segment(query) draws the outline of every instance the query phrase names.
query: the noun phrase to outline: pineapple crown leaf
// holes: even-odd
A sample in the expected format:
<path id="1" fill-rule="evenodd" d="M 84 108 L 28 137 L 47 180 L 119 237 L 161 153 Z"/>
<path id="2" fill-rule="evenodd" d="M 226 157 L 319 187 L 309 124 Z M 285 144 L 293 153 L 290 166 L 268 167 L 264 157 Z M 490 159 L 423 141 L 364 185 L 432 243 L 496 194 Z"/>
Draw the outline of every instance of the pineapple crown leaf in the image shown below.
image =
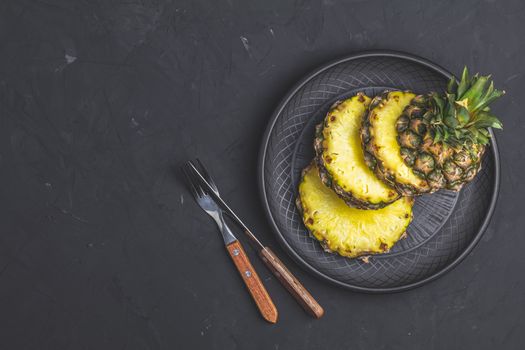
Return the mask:
<path id="1" fill-rule="evenodd" d="M 463 71 L 459 83 L 453 76 L 449 81 L 446 91 L 443 95 L 431 92 L 431 100 L 433 104 L 435 115 L 431 121 L 434 131 L 434 141 L 452 144 L 477 143 L 484 145 L 488 144 L 490 135 L 487 128 L 493 128 L 502 129 L 502 124 L 497 117 L 490 113 L 488 105 L 498 98 L 504 95 L 505 91 L 495 89 L 490 75 L 484 76 L 477 74 L 470 76 L 466 66 Z"/>

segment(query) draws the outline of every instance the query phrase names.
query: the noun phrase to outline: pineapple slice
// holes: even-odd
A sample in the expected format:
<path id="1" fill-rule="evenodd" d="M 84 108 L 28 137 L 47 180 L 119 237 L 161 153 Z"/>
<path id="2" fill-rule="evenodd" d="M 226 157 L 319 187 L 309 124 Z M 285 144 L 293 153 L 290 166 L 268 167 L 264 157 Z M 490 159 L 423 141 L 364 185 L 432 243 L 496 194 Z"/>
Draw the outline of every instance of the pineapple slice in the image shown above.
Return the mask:
<path id="1" fill-rule="evenodd" d="M 477 74 L 470 76 L 465 66 L 459 83 L 454 77 L 450 80 L 444 93 L 432 92 L 417 96 L 413 93 L 400 91 L 386 92 L 374 98 L 370 104 L 370 111 L 364 121 L 361 136 L 367 164 L 374 169 L 377 176 L 402 194 L 410 196 L 431 193 L 444 188 L 458 192 L 466 183 L 472 181 L 481 168 L 482 157 L 491 137 L 489 128 L 502 128 L 502 123 L 491 111 L 489 105 L 494 101 L 504 95 L 505 91 L 495 89 L 490 77 Z"/>
<path id="2" fill-rule="evenodd" d="M 335 104 L 327 114 L 323 123 L 318 125 L 314 145 L 316 152 L 316 160 L 323 183 L 334 190 L 348 205 L 363 209 L 380 209 L 399 198 L 399 193 L 377 178 L 365 162 L 360 136 L 359 135 L 363 117 L 366 114 L 371 98 L 359 92 L 357 95 Z"/>
<path id="3" fill-rule="evenodd" d="M 361 139 L 363 147 L 366 151 L 365 158 L 369 167 L 374 170 L 377 176 L 391 186 L 395 187 L 398 191 L 405 195 L 428 192 L 429 188 L 427 181 L 415 175 L 411 168 L 405 164 L 401 152 L 401 148 L 397 139 L 398 135 L 396 127 L 396 122 L 405 109 L 416 95 L 410 92 L 396 91 L 391 91 L 377 97 L 372 101 L 368 115 L 365 116 L 361 133 Z"/>
<path id="4" fill-rule="evenodd" d="M 382 209 L 374 210 L 364 210 L 350 207 L 330 189 L 322 184 L 317 167 L 313 164 L 303 170 L 302 180 L 299 186 L 299 196 L 297 200 L 297 205 L 301 212 L 304 223 L 306 227 L 316 239 L 320 241 L 324 248 L 328 250 L 350 258 L 387 252 L 403 235 L 412 219 L 412 213 L 413 199 L 409 197 L 403 197 Z"/>

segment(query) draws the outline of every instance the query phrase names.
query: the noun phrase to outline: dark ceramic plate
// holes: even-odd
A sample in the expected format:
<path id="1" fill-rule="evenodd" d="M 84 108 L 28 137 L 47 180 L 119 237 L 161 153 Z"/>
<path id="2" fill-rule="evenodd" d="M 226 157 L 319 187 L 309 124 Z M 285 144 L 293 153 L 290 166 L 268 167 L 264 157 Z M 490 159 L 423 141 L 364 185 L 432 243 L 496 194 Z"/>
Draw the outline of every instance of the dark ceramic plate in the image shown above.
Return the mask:
<path id="1" fill-rule="evenodd" d="M 298 183 L 301 170 L 308 165 L 313 156 L 313 137 L 315 125 L 321 121 L 332 103 L 361 91 L 371 96 L 386 89 L 407 89 L 420 93 L 444 90 L 451 75 L 448 71 L 424 59 L 403 53 L 382 51 L 356 54 L 326 65 L 311 73 L 289 92 L 272 116 L 263 140 L 259 162 L 260 190 L 267 215 L 282 246 L 300 265 L 321 278 L 356 291 L 373 292 L 387 292 L 400 291 L 416 287 L 437 278 L 453 268 L 474 248 L 487 226 L 495 206 L 499 185 L 499 157 L 495 138 L 483 158 L 482 169 L 473 182 L 465 186 L 461 192 L 442 191 L 417 198 L 414 207 L 414 219 L 408 229 L 408 238 L 397 243 L 388 254 L 373 256 L 368 264 L 356 259 L 349 259 L 325 252 L 316 240 L 311 238 L 304 226 L 295 204 Z"/>

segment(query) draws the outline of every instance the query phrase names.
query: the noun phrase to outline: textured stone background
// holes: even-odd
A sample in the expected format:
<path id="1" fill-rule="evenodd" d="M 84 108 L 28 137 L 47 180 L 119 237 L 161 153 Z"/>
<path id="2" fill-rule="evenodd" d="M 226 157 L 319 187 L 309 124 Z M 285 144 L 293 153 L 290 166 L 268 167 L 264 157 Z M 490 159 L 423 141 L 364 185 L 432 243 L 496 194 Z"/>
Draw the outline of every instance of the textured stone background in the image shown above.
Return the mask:
<path id="1" fill-rule="evenodd" d="M 91 1 L 13 0 L 0 3 L 0 349 L 411 349 L 515 349 L 525 346 L 524 228 L 523 199 L 525 195 L 523 134 L 525 125 L 519 101 L 524 101 L 525 60 L 525 3 L 518 1 L 231 1 Z M 380 296 L 351 293 L 311 277 L 284 257 L 266 222 L 258 196 L 256 179 L 257 153 L 266 122 L 281 97 L 301 76 L 327 61 L 364 49 L 396 49 L 427 57 L 457 74 L 465 64 L 475 70 L 492 73 L 498 86 L 509 92 L 495 107 L 506 128 L 498 133 L 502 162 L 502 188 L 495 216 L 481 243 L 460 266 L 436 282 L 406 293 Z M 280 311 L 280 322 L 274 326 L 266 324 L 258 315 L 221 245 L 215 227 L 191 200 L 174 168 L 181 160 L 199 155 L 214 171 L 224 195 L 243 218 L 277 252 L 326 308 L 326 316 L 317 322 L 305 314 L 249 251 Z"/>

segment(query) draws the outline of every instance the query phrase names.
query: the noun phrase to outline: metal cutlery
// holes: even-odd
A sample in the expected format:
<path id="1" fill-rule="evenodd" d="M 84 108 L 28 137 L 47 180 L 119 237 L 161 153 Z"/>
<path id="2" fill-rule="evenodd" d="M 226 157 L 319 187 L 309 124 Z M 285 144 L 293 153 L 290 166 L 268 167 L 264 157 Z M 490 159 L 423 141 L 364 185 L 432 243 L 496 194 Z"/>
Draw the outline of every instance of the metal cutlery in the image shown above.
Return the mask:
<path id="1" fill-rule="evenodd" d="M 273 302 L 258 275 L 249 260 L 241 244 L 234 235 L 226 223 L 223 216 L 221 208 L 217 204 L 201 186 L 191 174 L 187 164 L 182 169 L 190 185 L 190 189 L 196 201 L 201 208 L 214 219 L 222 235 L 227 250 L 257 306 L 264 319 L 271 323 L 277 323 L 278 312 Z"/>
<path id="2" fill-rule="evenodd" d="M 315 318 L 319 318 L 323 316 L 324 310 L 319 304 L 282 262 L 269 247 L 263 245 L 251 231 L 224 201 L 220 196 L 217 186 L 207 170 L 198 159 L 195 163 L 190 161 L 186 162 L 186 165 L 198 179 L 203 186 L 220 205 L 223 210 L 230 215 L 233 220 L 239 224 L 265 264 L 281 283 L 304 309 Z"/>

